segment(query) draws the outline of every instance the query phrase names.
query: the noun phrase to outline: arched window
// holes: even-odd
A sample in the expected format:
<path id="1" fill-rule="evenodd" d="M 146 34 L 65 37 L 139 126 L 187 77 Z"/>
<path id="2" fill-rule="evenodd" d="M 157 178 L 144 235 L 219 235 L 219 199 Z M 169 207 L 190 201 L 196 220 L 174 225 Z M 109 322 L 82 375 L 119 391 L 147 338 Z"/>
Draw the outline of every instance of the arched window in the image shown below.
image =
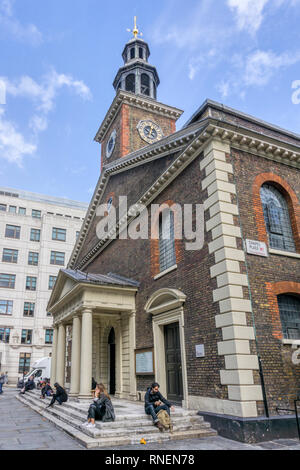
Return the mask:
<path id="1" fill-rule="evenodd" d="M 174 215 L 173 211 L 165 210 L 160 214 L 159 221 L 159 254 L 160 270 L 161 272 L 176 264 L 175 244 L 174 229 Z"/>
<path id="2" fill-rule="evenodd" d="M 295 247 L 289 214 L 288 206 L 285 198 L 275 187 L 269 184 L 265 184 L 261 187 L 260 194 L 263 207 L 264 218 L 269 238 L 270 247 L 275 249 L 296 252 Z"/>
<path id="3" fill-rule="evenodd" d="M 130 59 L 134 59 L 135 57 L 135 48 L 131 48 L 130 51 Z"/>
<path id="4" fill-rule="evenodd" d="M 148 75 L 146 74 L 142 74 L 141 77 L 141 93 L 145 95 L 150 96 L 150 80 Z"/>
<path id="5" fill-rule="evenodd" d="M 300 298 L 296 296 L 283 294 L 277 296 L 278 304 L 280 313 L 280 317 L 282 325 L 283 334 L 284 338 L 289 339 L 300 339 Z"/>
<path id="6" fill-rule="evenodd" d="M 139 58 L 142 59 L 143 59 L 143 48 L 141 47 L 139 47 Z"/>
<path id="7" fill-rule="evenodd" d="M 126 91 L 129 91 L 135 93 L 135 75 L 133 74 L 128 74 L 125 81 L 125 85 Z"/>

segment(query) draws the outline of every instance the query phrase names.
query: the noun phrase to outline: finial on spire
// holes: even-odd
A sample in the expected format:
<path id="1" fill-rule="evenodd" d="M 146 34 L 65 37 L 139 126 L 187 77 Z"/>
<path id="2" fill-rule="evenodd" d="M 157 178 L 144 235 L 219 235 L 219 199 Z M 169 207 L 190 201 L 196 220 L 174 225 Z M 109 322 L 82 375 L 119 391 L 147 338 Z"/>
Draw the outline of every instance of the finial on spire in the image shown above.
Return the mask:
<path id="1" fill-rule="evenodd" d="M 132 32 L 134 36 L 135 40 L 138 36 L 138 35 L 142 36 L 144 34 L 138 30 L 136 21 L 137 17 L 135 15 L 134 18 L 134 26 L 133 30 L 129 29 L 127 29 L 128 32 Z"/>

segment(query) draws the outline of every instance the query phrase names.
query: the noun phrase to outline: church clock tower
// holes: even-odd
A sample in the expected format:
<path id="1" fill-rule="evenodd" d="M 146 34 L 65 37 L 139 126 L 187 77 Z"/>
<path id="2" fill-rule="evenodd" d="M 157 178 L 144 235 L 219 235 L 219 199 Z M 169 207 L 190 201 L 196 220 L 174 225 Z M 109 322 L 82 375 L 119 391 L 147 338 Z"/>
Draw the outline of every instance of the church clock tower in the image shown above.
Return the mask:
<path id="1" fill-rule="evenodd" d="M 156 68 L 148 62 L 150 51 L 147 43 L 139 37 L 141 35 L 138 30 L 135 17 L 134 21 L 133 38 L 126 44 L 122 54 L 124 64 L 119 70 L 114 80 L 113 85 L 116 91 L 116 95 L 95 137 L 95 141 L 102 143 L 101 158 L 101 170 L 103 165 L 129 154 L 145 146 L 156 142 L 162 138 L 176 132 L 175 123 L 182 114 L 182 110 L 157 102 L 157 88 L 160 82 Z"/>

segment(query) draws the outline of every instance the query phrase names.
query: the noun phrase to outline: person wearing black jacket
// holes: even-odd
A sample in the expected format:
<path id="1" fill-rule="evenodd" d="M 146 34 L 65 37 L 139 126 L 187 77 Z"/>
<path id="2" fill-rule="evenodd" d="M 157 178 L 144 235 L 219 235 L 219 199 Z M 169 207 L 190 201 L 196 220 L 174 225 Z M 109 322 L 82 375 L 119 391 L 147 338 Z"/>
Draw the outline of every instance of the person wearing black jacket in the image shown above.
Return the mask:
<path id="1" fill-rule="evenodd" d="M 159 383 L 153 383 L 147 390 L 145 397 L 145 411 L 147 415 L 151 415 L 153 420 L 154 425 L 158 427 L 161 431 L 163 428 L 159 421 L 157 417 L 157 413 L 161 410 L 165 410 L 170 416 L 170 409 L 174 412 L 174 406 L 167 400 L 163 397 L 159 391 Z"/>
<path id="2" fill-rule="evenodd" d="M 20 392 L 21 394 L 25 394 L 26 391 L 33 390 L 36 386 L 34 380 L 34 376 L 30 376 L 28 380 L 23 388 Z"/>
<path id="3" fill-rule="evenodd" d="M 52 399 L 48 407 L 52 407 L 54 404 L 57 400 L 60 405 L 68 400 L 68 396 L 64 388 L 62 387 L 57 383 L 55 383 L 54 386 L 56 388 L 56 392 L 53 395 Z"/>
<path id="4" fill-rule="evenodd" d="M 90 406 L 88 412 L 88 420 L 82 425 L 90 428 L 95 428 L 95 420 L 101 420 L 102 422 L 115 421 L 115 414 L 113 406 L 109 395 L 104 385 L 102 383 L 96 385 L 95 394 L 95 398 L 94 396 L 93 402 Z"/>
<path id="5" fill-rule="evenodd" d="M 41 389 L 41 397 L 39 397 L 45 399 L 45 395 L 49 396 L 52 395 L 53 391 L 50 384 L 50 379 L 45 379 L 45 380 Z"/>

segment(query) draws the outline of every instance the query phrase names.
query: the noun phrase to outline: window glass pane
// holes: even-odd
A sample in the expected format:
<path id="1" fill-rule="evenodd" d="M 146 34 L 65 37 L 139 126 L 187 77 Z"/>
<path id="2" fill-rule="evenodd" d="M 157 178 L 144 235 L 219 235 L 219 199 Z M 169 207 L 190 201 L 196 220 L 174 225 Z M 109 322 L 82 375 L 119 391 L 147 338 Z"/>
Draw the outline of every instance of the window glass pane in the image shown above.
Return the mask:
<path id="1" fill-rule="evenodd" d="M 21 228 L 20 226 L 6 225 L 5 237 L 10 238 L 20 239 L 20 232 Z"/>
<path id="2" fill-rule="evenodd" d="M 2 327 L 0 327 L 0 342 L 3 343 L 9 343 L 10 333 L 10 328 Z"/>
<path id="3" fill-rule="evenodd" d="M 7 288 L 14 288 L 15 286 L 15 281 L 16 275 L 6 274 L 0 274 L 0 287 Z"/>
<path id="4" fill-rule="evenodd" d="M 26 215 L 26 208 L 24 208 L 20 207 L 19 210 L 19 214 L 22 215 Z"/>
<path id="5" fill-rule="evenodd" d="M 36 289 L 37 278 L 32 276 L 27 276 L 26 281 L 26 290 L 28 290 L 35 291 Z"/>
<path id="6" fill-rule="evenodd" d="M 131 48 L 130 51 L 130 57 L 131 59 L 135 58 L 135 48 Z"/>
<path id="7" fill-rule="evenodd" d="M 3 250 L 2 261 L 4 262 L 17 263 L 18 259 L 18 250 L 8 249 L 4 248 Z"/>
<path id="8" fill-rule="evenodd" d="M 49 276 L 49 289 L 53 289 L 55 283 L 57 278 L 57 276 Z"/>
<path id="9" fill-rule="evenodd" d="M 41 212 L 42 211 L 33 209 L 32 212 L 32 217 L 37 218 L 41 218 Z"/>
<path id="10" fill-rule="evenodd" d="M 0 211 L 6 211 L 7 210 L 7 206 L 4 204 L 0 204 Z"/>
<path id="11" fill-rule="evenodd" d="M 143 48 L 140 47 L 139 50 L 139 58 L 142 59 L 143 59 Z"/>
<path id="12" fill-rule="evenodd" d="M 53 342 L 53 329 L 46 329 L 45 334 L 45 343 L 48 344 L 52 344 Z"/>
<path id="13" fill-rule="evenodd" d="M 159 234 L 159 244 L 160 266 L 160 271 L 163 271 L 176 264 L 175 248 L 174 231 L 174 215 L 172 211 L 164 211 L 164 213 L 160 215 Z M 169 217 L 165 216 L 169 213 Z"/>
<path id="14" fill-rule="evenodd" d="M 293 252 L 296 251 L 290 219 L 288 207 L 286 200 L 282 194 L 273 186 L 265 183 L 261 188 L 260 192 L 263 209 L 265 223 L 269 239 L 270 247 L 275 249 Z"/>
<path id="15" fill-rule="evenodd" d="M 66 229 L 57 228 L 53 228 L 52 231 L 52 238 L 53 240 L 66 241 Z"/>
<path id="16" fill-rule="evenodd" d="M 21 339 L 21 344 L 31 344 L 32 342 L 32 330 L 28 330 L 24 329 L 22 330 Z"/>
<path id="17" fill-rule="evenodd" d="M 57 265 L 64 265 L 65 261 L 65 253 L 60 252 L 56 252 L 52 251 L 51 254 L 50 260 L 50 264 Z"/>
<path id="18" fill-rule="evenodd" d="M 31 241 L 35 241 L 39 242 L 40 240 L 40 229 L 31 229 L 30 238 Z"/>
<path id="19" fill-rule="evenodd" d="M 21 353 L 19 357 L 19 368 L 18 373 L 23 374 L 30 372 L 30 364 L 31 354 L 29 353 Z"/>
<path id="20" fill-rule="evenodd" d="M 13 301 L 5 300 L 0 300 L 0 314 L 3 315 L 12 315 L 13 305 Z"/>
<path id="21" fill-rule="evenodd" d="M 33 252 L 29 252 L 28 259 L 28 264 L 31 265 L 36 266 L 38 265 L 39 257 L 39 253 Z"/>
<path id="22" fill-rule="evenodd" d="M 284 338 L 289 339 L 300 339 L 300 298 L 295 296 L 283 294 L 277 297 L 281 320 L 283 333 Z"/>
<path id="23" fill-rule="evenodd" d="M 9 206 L 9 212 L 14 213 L 16 213 L 17 209 L 17 207 L 15 206 Z"/>
<path id="24" fill-rule="evenodd" d="M 34 316 L 35 304 L 36 303 L 26 302 L 24 304 L 24 308 L 23 315 L 26 316 L 32 317 Z"/>

